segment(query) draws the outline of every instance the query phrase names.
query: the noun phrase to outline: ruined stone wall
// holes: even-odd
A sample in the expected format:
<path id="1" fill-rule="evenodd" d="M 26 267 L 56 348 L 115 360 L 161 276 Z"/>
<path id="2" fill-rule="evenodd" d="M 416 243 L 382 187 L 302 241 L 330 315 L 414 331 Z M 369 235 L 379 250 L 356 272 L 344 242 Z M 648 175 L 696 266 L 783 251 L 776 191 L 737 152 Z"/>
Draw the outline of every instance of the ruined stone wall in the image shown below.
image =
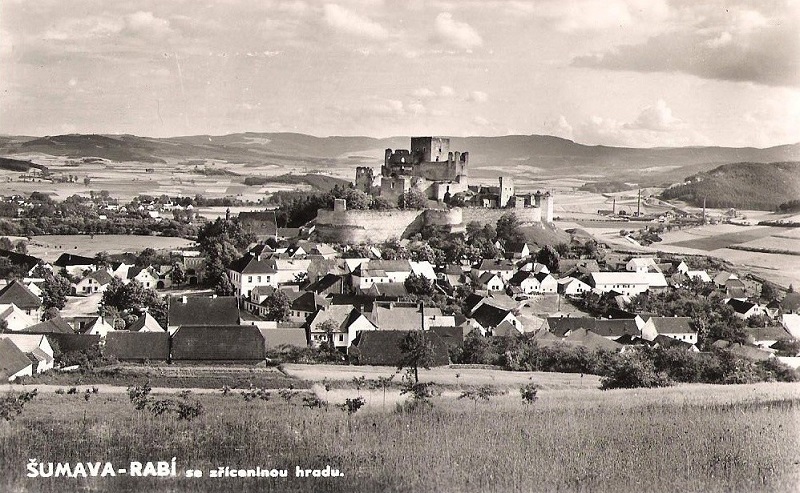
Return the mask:
<path id="1" fill-rule="evenodd" d="M 513 212 L 523 225 L 536 224 L 541 223 L 541 208 L 535 207 L 531 207 L 507 209 L 495 209 L 487 208 L 469 207 L 463 209 L 462 218 L 464 225 L 476 220 L 482 224 L 495 224 L 502 215 L 508 212 Z"/>

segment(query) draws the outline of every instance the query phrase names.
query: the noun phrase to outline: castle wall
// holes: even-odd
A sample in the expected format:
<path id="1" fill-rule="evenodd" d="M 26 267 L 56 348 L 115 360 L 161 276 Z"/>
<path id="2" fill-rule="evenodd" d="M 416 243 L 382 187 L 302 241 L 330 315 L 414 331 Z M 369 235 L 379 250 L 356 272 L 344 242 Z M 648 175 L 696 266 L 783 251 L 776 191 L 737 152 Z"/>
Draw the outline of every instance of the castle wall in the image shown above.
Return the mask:
<path id="1" fill-rule="evenodd" d="M 541 223 L 542 213 L 541 208 L 535 207 L 531 207 L 507 209 L 500 209 L 469 207 L 463 208 L 462 219 L 465 225 L 475 220 L 483 225 L 489 223 L 495 224 L 500 217 L 509 212 L 513 212 L 523 225 L 536 224 Z"/>

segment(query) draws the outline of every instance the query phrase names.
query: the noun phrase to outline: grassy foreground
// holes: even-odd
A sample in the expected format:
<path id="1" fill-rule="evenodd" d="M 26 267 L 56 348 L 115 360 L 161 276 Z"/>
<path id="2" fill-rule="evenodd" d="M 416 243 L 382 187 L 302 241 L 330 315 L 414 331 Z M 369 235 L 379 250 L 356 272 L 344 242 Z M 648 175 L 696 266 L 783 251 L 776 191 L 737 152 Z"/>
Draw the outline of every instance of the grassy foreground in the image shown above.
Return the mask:
<path id="1" fill-rule="evenodd" d="M 581 389 L 542 391 L 536 404 L 524 406 L 517 393 L 500 396 L 487 403 L 457 400 L 451 391 L 436 399 L 432 409 L 408 414 L 398 413 L 377 394 L 366 395 L 368 404 L 350 418 L 338 408 L 316 409 L 302 407 L 299 394 L 289 402 L 273 393 L 269 401 L 245 401 L 238 393 L 190 396 L 204 405 L 204 415 L 190 422 L 135 410 L 125 395 L 98 394 L 86 401 L 82 395 L 40 395 L 26 406 L 22 415 L 10 423 L 0 421 L 0 491 L 395 491 L 400 492 L 423 491 L 796 491 L 800 486 L 800 388 L 792 384 L 758 384 L 742 386 L 689 385 L 662 389 L 605 391 Z M 115 467 L 126 467 L 130 461 L 167 461 L 176 456 L 179 477 L 189 468 L 205 470 L 205 478 L 145 478 L 124 476 L 82 479 L 25 477 L 29 457 L 48 462 L 112 461 Z M 289 469 L 289 478 L 208 478 L 208 470 L 220 467 Z M 295 466 L 319 470 L 328 465 L 345 473 L 343 478 L 296 478 Z M 345 397 L 330 395 L 332 401 Z"/>

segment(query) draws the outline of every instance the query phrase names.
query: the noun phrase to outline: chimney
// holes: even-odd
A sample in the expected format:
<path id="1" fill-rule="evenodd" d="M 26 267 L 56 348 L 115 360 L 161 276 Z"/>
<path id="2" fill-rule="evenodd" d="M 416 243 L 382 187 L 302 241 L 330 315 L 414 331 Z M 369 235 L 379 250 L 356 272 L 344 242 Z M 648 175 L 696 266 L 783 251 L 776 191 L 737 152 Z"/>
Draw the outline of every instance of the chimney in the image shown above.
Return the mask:
<path id="1" fill-rule="evenodd" d="M 185 295 L 183 295 L 181 299 L 181 302 L 184 304 L 188 303 L 187 302 L 187 296 Z"/>

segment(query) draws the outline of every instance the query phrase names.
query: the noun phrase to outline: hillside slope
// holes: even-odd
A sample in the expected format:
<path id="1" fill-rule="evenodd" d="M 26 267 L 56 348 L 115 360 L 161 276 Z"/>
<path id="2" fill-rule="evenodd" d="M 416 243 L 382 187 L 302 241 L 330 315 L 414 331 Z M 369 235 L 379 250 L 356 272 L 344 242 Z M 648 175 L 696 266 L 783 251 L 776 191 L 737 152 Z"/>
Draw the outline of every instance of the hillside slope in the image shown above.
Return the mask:
<path id="1" fill-rule="evenodd" d="M 765 210 L 774 210 L 778 205 L 793 200 L 800 199 L 800 162 L 787 162 L 761 163 L 743 162 L 720 166 L 708 172 L 700 173 L 687 178 L 685 183 L 666 189 L 662 194 L 662 198 L 682 200 L 696 206 L 702 206 L 705 198 L 707 208 L 729 208 Z"/>

